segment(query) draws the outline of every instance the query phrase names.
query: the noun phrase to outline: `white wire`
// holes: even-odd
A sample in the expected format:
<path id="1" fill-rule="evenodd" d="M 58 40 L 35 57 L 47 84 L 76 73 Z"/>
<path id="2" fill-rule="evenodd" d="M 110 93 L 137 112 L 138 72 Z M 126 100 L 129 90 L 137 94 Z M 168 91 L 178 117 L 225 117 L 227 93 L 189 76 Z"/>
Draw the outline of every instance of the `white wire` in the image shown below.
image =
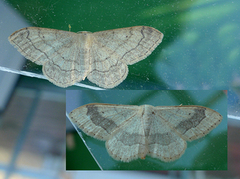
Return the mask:
<path id="1" fill-rule="evenodd" d="M 23 76 L 33 77 L 41 79 L 43 79 L 47 80 L 47 78 L 43 75 L 30 72 L 17 70 L 5 67 L 1 67 L 0 65 L 0 70 L 3 71 L 12 73 L 16 74 L 25 75 Z M 77 86 L 90 89 L 97 90 L 105 90 L 105 89 L 97 87 L 92 86 L 79 83 L 77 83 L 73 85 Z"/>
<path id="2" fill-rule="evenodd" d="M 228 118 L 233 119 L 240 120 L 240 117 L 238 116 L 231 115 L 227 115 Z"/>

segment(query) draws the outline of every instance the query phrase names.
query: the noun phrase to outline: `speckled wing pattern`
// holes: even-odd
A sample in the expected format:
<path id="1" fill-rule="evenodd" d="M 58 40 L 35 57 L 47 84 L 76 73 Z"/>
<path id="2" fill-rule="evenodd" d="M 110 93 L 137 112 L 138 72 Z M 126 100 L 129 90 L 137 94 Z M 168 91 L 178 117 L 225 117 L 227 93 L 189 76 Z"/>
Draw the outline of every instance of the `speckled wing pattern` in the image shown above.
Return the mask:
<path id="1" fill-rule="evenodd" d="M 145 159 L 146 155 L 159 159 L 165 162 L 169 162 L 179 159 L 184 153 L 187 146 L 186 141 L 191 141 L 203 137 L 216 127 L 222 121 L 222 116 L 217 112 L 208 108 L 200 106 L 161 106 L 155 107 L 148 105 L 139 106 L 129 105 L 99 104 L 93 104 L 95 103 L 82 106 L 69 113 L 70 118 L 75 125 L 88 135 L 98 139 L 106 141 L 106 147 L 108 152 L 112 158 L 125 162 L 129 162 L 138 158 Z"/>
<path id="2" fill-rule="evenodd" d="M 120 84 L 126 77 L 128 73 L 128 69 L 127 65 L 133 64 L 145 58 L 162 42 L 163 34 L 154 28 L 145 26 L 136 26 L 127 28 L 117 29 L 98 32 L 93 33 L 84 31 L 77 33 L 70 32 L 52 29 L 33 27 L 29 27 L 18 30 L 9 36 L 9 41 L 23 56 L 39 65 L 43 65 L 43 73 L 49 81 L 60 87 L 67 87 L 72 85 L 79 81 L 83 80 L 87 77 L 92 82 L 103 88 L 112 88 Z"/>
<path id="3" fill-rule="evenodd" d="M 91 62 L 92 69 L 88 75 L 88 79 L 92 82 L 97 84 L 102 87 L 112 88 L 116 86 L 122 82 L 126 77 L 128 73 L 128 69 L 127 65 L 131 65 L 146 58 L 147 56 L 151 54 L 154 49 L 162 42 L 163 34 L 157 30 L 151 27 L 141 26 L 132 27 L 112 30 L 97 32 L 93 33 L 93 41 L 90 55 L 91 54 L 94 54 Z"/>
<path id="4" fill-rule="evenodd" d="M 9 40 L 12 45 L 17 48 L 20 53 L 28 59 L 35 63 L 39 65 L 43 65 L 43 73 L 47 78 L 51 82 L 56 85 L 62 87 L 66 87 L 74 84 L 78 81 L 80 81 L 84 79 L 88 73 L 89 69 L 89 62 L 83 59 L 87 59 L 87 52 L 85 49 L 84 43 L 79 42 L 79 36 L 84 42 L 84 38 L 75 33 L 63 31 L 52 29 L 32 27 L 28 27 L 15 32 L 9 37 Z"/>

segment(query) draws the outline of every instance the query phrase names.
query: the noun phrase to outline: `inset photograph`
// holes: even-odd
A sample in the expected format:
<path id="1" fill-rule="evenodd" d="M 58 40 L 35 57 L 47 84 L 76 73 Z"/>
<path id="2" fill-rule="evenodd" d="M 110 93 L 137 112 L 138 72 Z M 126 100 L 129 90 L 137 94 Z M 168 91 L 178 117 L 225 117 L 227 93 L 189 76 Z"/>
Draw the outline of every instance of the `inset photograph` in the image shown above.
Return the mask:
<path id="1" fill-rule="evenodd" d="M 163 170 L 227 170 L 227 91 L 215 90 L 191 90 L 193 91 L 161 90 L 100 91 L 76 90 L 67 90 L 66 93 L 67 132 L 66 143 L 66 170 Z"/>

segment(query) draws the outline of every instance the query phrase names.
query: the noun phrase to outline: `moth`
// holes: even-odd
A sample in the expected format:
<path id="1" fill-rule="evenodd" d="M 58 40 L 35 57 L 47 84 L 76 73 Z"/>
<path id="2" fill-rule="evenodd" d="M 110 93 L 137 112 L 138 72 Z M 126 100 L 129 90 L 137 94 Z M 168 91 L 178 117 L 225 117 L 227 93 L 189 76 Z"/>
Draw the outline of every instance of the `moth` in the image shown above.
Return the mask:
<path id="1" fill-rule="evenodd" d="M 113 88 L 120 84 L 127 76 L 128 72 L 128 66 L 136 63 L 146 58 L 162 41 L 163 35 L 159 30 L 146 26 L 135 26 L 133 27 L 123 28 L 92 33 L 90 32 L 84 31 L 76 33 L 65 31 L 45 28 L 31 27 L 27 27 L 19 30 L 10 35 L 8 39 L 11 44 L 25 57 L 38 65 L 43 65 L 42 69 L 43 73 L 49 81 L 58 86 L 65 88 L 83 80 L 87 77 L 89 81 L 96 84 L 101 87 L 106 88 Z"/>
<path id="2" fill-rule="evenodd" d="M 184 153 L 187 146 L 186 141 L 192 141 L 206 135 L 221 123 L 223 117 L 219 113 L 207 107 L 190 105 L 188 106 L 159 106 L 155 107 L 150 105 L 134 106 L 136 105 L 123 105 L 92 103 L 93 104 L 88 104 L 75 109 L 68 114 L 72 122 L 86 134 L 100 140 L 106 141 L 105 145 L 110 156 L 116 160 L 119 160 L 123 162 L 129 162 L 138 158 L 145 159 L 146 155 L 159 159 L 162 161 L 167 162 L 173 161 L 179 159 Z"/>

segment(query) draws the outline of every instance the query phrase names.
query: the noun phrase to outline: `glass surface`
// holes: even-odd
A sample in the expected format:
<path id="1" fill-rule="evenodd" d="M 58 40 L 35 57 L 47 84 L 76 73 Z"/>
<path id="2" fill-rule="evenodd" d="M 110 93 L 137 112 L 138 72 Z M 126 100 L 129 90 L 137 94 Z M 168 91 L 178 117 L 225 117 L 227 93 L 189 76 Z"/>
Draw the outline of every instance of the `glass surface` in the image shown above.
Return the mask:
<path id="1" fill-rule="evenodd" d="M 188 146 L 183 156 L 179 159 L 173 162 L 166 163 L 154 158 L 147 156 L 145 160 L 138 159 L 128 163 L 117 161 L 113 159 L 109 156 L 105 147 L 105 142 L 93 138 L 86 135 L 78 129 L 80 136 L 86 144 L 96 161 L 103 170 L 179 170 L 227 170 L 227 95 L 222 91 L 144 91 L 140 90 L 120 91 L 116 90 L 110 91 L 100 91 L 94 92 L 86 90 L 79 91 L 75 90 L 66 90 L 66 107 L 67 113 L 80 106 L 90 103 L 108 103 L 113 104 L 138 105 L 149 104 L 155 106 L 167 106 L 190 105 L 198 105 L 208 107 L 218 112 L 223 116 L 223 120 L 214 130 L 204 137 L 191 142 L 187 142 Z M 76 160 L 86 161 L 79 150 L 79 155 L 73 157 L 72 160 Z M 71 160 L 67 159 L 69 163 Z"/>
<path id="2" fill-rule="evenodd" d="M 163 42 L 156 48 L 150 56 L 140 62 L 129 66 L 129 73 L 126 79 L 115 89 L 146 89 L 150 90 L 157 89 L 197 89 L 229 89 L 232 91 L 228 95 L 228 120 L 230 137 L 229 140 L 229 170 L 221 173 L 211 173 L 209 172 L 205 175 L 211 177 L 213 176 L 231 178 L 235 178 L 240 175 L 239 170 L 239 157 L 240 143 L 239 139 L 240 115 L 240 57 L 239 53 L 240 49 L 240 20 L 239 16 L 240 0 L 157 0 L 139 1 L 117 0 L 86 1 L 74 0 L 69 1 L 59 0 L 43 0 L 39 1 L 33 0 L 24 1 L 18 0 L 3 0 L 3 2 L 12 7 L 19 17 L 20 16 L 26 19 L 30 26 L 50 28 L 69 31 L 69 25 L 70 23 L 72 32 L 85 31 L 89 31 L 94 32 L 118 28 L 140 25 L 144 25 L 154 27 L 164 34 Z M 67 112 L 84 104 L 81 99 L 87 102 L 103 102 L 140 105 L 153 100 L 151 94 L 146 95 L 142 95 L 143 92 L 134 91 L 127 99 L 120 97 L 125 95 L 116 95 L 118 100 L 114 102 L 115 96 L 106 99 L 100 95 L 96 95 L 91 91 L 85 91 L 86 96 L 81 95 L 72 97 L 70 101 L 74 106 L 68 109 Z M 22 69 L 14 69 L 13 67 L 0 64 L 0 70 L 17 73 L 26 76 L 42 78 L 42 67 L 33 63 L 28 60 Z M 186 104 L 185 99 L 190 100 L 192 104 L 205 105 L 211 108 L 215 109 L 215 100 L 214 96 L 208 95 L 212 98 L 200 104 L 197 101 L 191 101 L 192 97 L 181 94 L 185 97 L 166 97 L 162 95 L 160 100 L 158 100 L 156 106 L 162 98 L 167 105 L 175 105 Z M 15 31 L 20 29 L 13 29 L 11 24 L 15 24 L 16 19 L 12 18 L 10 26 L 0 22 L 1 39 L 1 52 L 8 52 L 5 54 L 12 54 L 12 50 L 18 51 L 15 49 L 10 49 L 4 44 L 9 44 L 7 38 Z M 209 152 L 202 152 L 204 156 L 200 159 L 190 153 L 199 162 L 190 166 L 193 168 L 206 167 L 199 161 L 202 159 L 206 164 L 206 154 L 215 154 L 215 150 L 209 147 Z M 126 165 L 122 166 L 110 158 L 109 160 L 115 162 L 103 167 L 113 169 L 132 169 L 137 170 L 142 168 L 134 166 L 132 167 Z M 91 143 L 101 146 L 101 156 L 105 152 L 104 158 L 108 156 L 103 142 L 99 142 L 89 136 L 89 141 L 96 141 Z M 149 167 L 150 156 L 144 161 L 136 161 L 144 168 L 145 166 L 155 170 L 155 165 Z M 190 169 L 184 167 L 188 162 L 185 160 L 179 163 L 174 169 Z M 217 146 L 214 141 L 217 141 L 210 136 L 204 137 L 210 140 L 210 146 Z M 164 163 L 159 166 L 164 170 L 171 168 L 170 163 Z M 96 87 L 86 79 L 82 83 L 90 85 L 82 88 Z M 222 140 L 224 145 L 227 133 L 225 127 L 223 132 L 219 132 L 224 136 Z M 219 157 L 223 164 L 217 168 L 226 168 L 226 160 Z M 192 148 L 196 149 L 194 142 L 188 144 L 188 148 Z M 8 56 L 5 60 L 11 59 L 17 61 L 17 58 Z M 4 28 L 8 30 L 6 35 L 1 32 Z M 225 148 L 220 148 L 225 155 L 226 145 Z M 78 87 L 74 86 L 69 89 L 81 89 Z M 86 157 L 79 152 L 79 157 Z M 32 73 L 21 73 L 21 70 Z M 6 14 L 1 14 L 1 9 L 0 14 L 5 18 Z M 31 80 L 28 85 L 33 85 Z M 191 176 L 192 172 L 186 172 Z M 178 172 L 175 177 L 179 177 Z M 66 89 L 59 88 L 61 91 Z M 201 140 L 196 143 L 203 142 Z M 0 9 L 5 7 L 1 6 Z"/>
<path id="3" fill-rule="evenodd" d="M 117 87 L 117 89 L 185 89 L 227 89 L 231 86 L 235 85 L 239 86 L 240 70 L 239 52 L 240 48 L 239 34 L 240 26 L 239 9 L 240 5 L 240 1 L 236 0 L 229 1 L 227 0 L 216 1 L 218 0 L 203 1 L 181 0 L 183 1 L 174 0 L 154 1 L 156 0 L 140 1 L 125 1 L 119 0 L 113 1 L 109 0 L 99 1 L 50 1 L 47 0 L 39 1 L 32 0 L 28 1 L 8 0 L 9 4 L 13 6 L 32 26 L 51 28 L 68 31 L 70 23 L 72 32 L 85 31 L 89 31 L 93 32 L 132 26 L 143 25 L 154 27 L 164 34 L 163 42 L 157 47 L 151 55 L 144 60 L 133 65 L 129 65 L 129 73 L 126 80 Z M 41 67 L 31 63 L 28 61 L 24 70 L 41 74 Z M 95 86 L 86 79 L 82 83 Z M 7 43 L 7 35 L 3 40 Z"/>

